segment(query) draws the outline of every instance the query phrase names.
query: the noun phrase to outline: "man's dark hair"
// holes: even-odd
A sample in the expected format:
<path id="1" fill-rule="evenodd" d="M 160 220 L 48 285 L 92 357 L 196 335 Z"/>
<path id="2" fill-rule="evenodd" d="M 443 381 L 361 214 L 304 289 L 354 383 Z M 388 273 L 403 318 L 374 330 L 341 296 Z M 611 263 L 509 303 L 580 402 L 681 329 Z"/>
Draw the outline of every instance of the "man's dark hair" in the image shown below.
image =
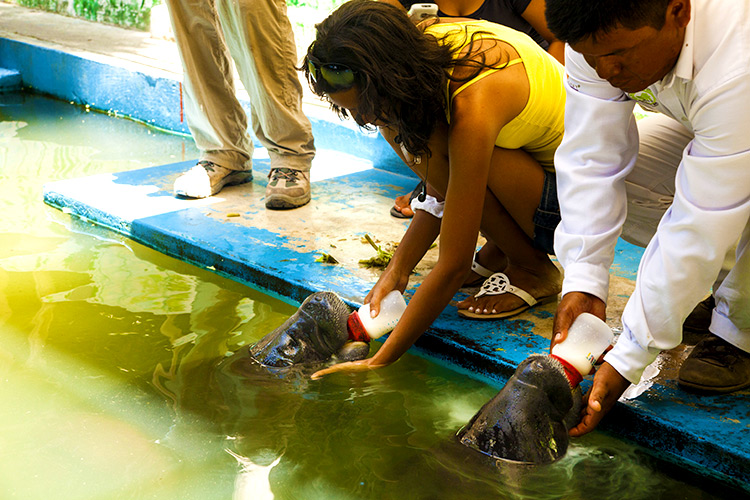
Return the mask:
<path id="1" fill-rule="evenodd" d="M 633 30 L 646 26 L 661 29 L 665 23 L 667 7 L 671 0 L 546 0 L 546 9 L 545 14 L 549 30 L 560 40 L 572 44 L 591 38 L 596 39 L 597 34 L 607 33 L 619 27 Z"/>

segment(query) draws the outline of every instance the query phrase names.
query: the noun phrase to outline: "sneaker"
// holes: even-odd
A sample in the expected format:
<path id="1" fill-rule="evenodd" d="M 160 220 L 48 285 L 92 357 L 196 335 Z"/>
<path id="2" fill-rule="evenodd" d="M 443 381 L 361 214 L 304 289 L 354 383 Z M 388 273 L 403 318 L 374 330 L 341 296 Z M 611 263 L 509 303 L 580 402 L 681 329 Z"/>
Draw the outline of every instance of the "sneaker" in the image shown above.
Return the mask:
<path id="1" fill-rule="evenodd" d="M 205 198 L 217 194 L 225 185 L 234 185 L 246 183 L 252 180 L 252 171 L 240 171 L 228 169 L 218 165 L 210 161 L 200 160 L 196 165 L 176 179 L 174 183 L 174 195 L 189 198 Z"/>
<path id="2" fill-rule="evenodd" d="M 705 393 L 712 393 L 717 394 L 734 392 L 750 386 L 750 353 L 744 351 L 714 335 L 709 335 L 697 344 L 681 366 L 678 377 L 679 384 L 685 388 Z"/>
<path id="3" fill-rule="evenodd" d="M 287 209 L 300 207 L 308 203 L 311 198 L 309 178 L 308 173 L 288 168 L 272 168 L 268 174 L 269 181 L 267 185 L 265 196 L 265 207 L 272 209 Z"/>
<path id="4" fill-rule="evenodd" d="M 705 336 L 710 335 L 709 328 L 712 317 L 712 312 L 715 306 L 715 300 L 712 294 L 698 304 L 689 315 L 686 319 L 683 325 L 683 342 L 687 345 L 694 345 L 704 338 Z"/>

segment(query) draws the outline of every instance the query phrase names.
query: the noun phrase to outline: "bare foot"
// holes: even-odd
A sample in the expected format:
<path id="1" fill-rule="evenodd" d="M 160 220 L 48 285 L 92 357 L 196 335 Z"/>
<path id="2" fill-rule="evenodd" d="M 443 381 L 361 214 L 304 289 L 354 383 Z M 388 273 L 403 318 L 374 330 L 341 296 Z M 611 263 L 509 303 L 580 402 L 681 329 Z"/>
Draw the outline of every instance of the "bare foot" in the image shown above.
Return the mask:
<path id="1" fill-rule="evenodd" d="M 550 260 L 540 269 L 530 270 L 510 265 L 503 270 L 512 285 L 525 291 L 538 300 L 548 297 L 554 297 L 561 291 L 562 277 L 560 270 Z M 457 304 L 458 309 L 482 315 L 493 315 L 515 310 L 526 305 L 526 301 L 511 293 L 505 293 L 498 295 L 483 295 L 478 298 L 470 297 Z"/>
<path id="2" fill-rule="evenodd" d="M 414 213 L 410 206 L 410 195 L 401 195 L 396 198 L 394 202 L 394 208 L 406 217 L 413 217 Z"/>
<path id="3" fill-rule="evenodd" d="M 508 264 L 507 256 L 494 244 L 488 241 L 484 244 L 475 257 L 475 261 L 492 272 L 503 272 Z M 470 270 L 461 287 L 479 287 L 487 277 Z"/>

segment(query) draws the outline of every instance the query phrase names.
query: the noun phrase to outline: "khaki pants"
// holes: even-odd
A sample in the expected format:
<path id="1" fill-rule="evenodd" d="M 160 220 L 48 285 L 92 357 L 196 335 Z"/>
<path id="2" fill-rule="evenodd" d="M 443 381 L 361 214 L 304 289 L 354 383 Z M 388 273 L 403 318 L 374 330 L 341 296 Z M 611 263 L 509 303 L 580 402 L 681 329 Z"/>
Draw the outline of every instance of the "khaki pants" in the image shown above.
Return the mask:
<path id="1" fill-rule="evenodd" d="M 640 142 L 638 159 L 633 170 L 625 180 L 628 199 L 628 213 L 621 238 L 644 248 L 655 233 L 660 220 L 671 204 L 675 193 L 675 176 L 685 148 L 693 138 L 693 133 L 673 119 L 659 114 L 638 120 Z M 739 238 L 737 245 L 729 250 L 713 287 L 713 294 L 717 303 L 709 330 L 718 336 L 750 353 L 750 223 Z"/>
<path id="2" fill-rule="evenodd" d="M 301 110 L 302 89 L 296 69 L 297 55 L 291 25 L 286 15 L 285 0 L 166 0 L 184 70 L 185 111 L 189 128 L 201 153 L 201 158 L 234 170 L 251 170 L 253 143 L 247 132 L 247 117 L 235 94 L 231 60 L 235 62 L 241 80 L 250 98 L 250 117 L 255 136 L 268 150 L 272 167 L 287 167 L 308 172 L 315 152 L 310 122 Z"/>

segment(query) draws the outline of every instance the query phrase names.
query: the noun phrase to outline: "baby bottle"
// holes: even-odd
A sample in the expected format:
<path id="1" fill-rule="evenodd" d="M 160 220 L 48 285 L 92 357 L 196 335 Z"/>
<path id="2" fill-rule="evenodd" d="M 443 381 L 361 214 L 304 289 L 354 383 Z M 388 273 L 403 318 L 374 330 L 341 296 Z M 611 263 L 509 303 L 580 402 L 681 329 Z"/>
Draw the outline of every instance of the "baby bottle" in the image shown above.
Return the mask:
<path id="1" fill-rule="evenodd" d="M 379 314 L 374 318 L 370 316 L 370 304 L 365 304 L 349 316 L 347 324 L 350 338 L 353 340 L 369 342 L 371 340 L 376 339 L 393 330 L 401 316 L 406 308 L 406 303 L 402 294 L 397 290 L 393 290 L 386 295 L 381 302 Z"/>
<path id="2" fill-rule="evenodd" d="M 561 361 L 565 367 L 572 366 L 578 372 L 573 375 L 580 383 L 580 377 L 589 374 L 599 357 L 612 342 L 614 338 L 614 334 L 604 321 L 589 313 L 582 313 L 573 322 L 564 341 L 557 344 L 552 348 L 551 355 Z"/>

